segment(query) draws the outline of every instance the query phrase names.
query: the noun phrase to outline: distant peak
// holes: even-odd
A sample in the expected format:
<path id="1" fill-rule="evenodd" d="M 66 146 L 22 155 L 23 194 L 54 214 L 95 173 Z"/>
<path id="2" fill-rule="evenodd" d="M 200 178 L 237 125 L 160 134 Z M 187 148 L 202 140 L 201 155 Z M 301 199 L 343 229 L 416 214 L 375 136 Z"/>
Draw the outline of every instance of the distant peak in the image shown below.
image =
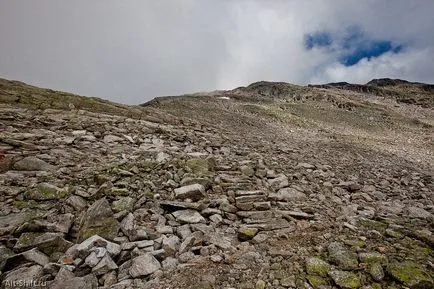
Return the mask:
<path id="1" fill-rule="evenodd" d="M 402 84 L 415 84 L 417 83 L 406 81 L 407 80 L 396 79 L 384 78 L 380 78 L 378 79 L 374 79 L 368 82 L 366 85 L 379 86 L 392 86 Z"/>
<path id="2" fill-rule="evenodd" d="M 253 88 L 267 86 L 277 86 L 288 85 L 290 84 L 285 82 L 281 82 L 263 81 L 256 81 L 258 82 L 251 83 L 251 84 L 246 87 L 249 88 Z"/>

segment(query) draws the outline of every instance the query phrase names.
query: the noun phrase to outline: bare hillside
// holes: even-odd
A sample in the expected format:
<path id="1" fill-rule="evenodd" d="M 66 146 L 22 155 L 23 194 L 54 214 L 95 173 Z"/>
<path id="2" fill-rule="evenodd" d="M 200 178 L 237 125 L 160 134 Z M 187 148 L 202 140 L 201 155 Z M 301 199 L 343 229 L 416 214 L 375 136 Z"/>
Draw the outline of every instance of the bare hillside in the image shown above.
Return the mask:
<path id="1" fill-rule="evenodd" d="M 131 106 L 30 86 L 17 81 L 0 80 L 0 265 L 2 288 L 18 288 L 18 280 L 32 281 L 35 288 L 340 288 L 394 288 L 429 289 L 434 287 L 434 128 L 434 85 L 379 78 L 364 85 L 341 83 L 306 86 L 261 81 L 231 90 L 178 96 L 159 97 L 140 106 Z"/>

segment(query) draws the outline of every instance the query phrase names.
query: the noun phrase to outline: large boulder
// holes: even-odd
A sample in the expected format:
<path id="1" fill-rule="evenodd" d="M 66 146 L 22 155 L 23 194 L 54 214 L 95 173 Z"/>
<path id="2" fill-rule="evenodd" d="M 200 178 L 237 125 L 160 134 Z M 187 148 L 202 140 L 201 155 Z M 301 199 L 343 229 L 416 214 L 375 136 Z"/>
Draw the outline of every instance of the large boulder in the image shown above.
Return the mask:
<path id="1" fill-rule="evenodd" d="M 330 262 L 340 267 L 341 269 L 346 270 L 351 270 L 356 269 L 358 268 L 358 264 L 357 255 L 356 253 L 349 250 L 340 243 L 338 242 L 332 242 L 328 247 L 328 251 Z"/>
<path id="2" fill-rule="evenodd" d="M 13 166 L 14 169 L 20 171 L 52 171 L 56 168 L 55 167 L 36 157 L 31 156 L 27 157 L 26 157 L 21 160 L 17 161 Z"/>
<path id="3" fill-rule="evenodd" d="M 192 210 L 180 210 L 172 213 L 172 214 L 176 219 L 178 222 L 185 223 L 195 223 L 204 222 L 206 221 L 202 215 L 196 211 Z"/>
<path id="4" fill-rule="evenodd" d="M 193 185 L 189 185 L 178 188 L 174 190 L 176 199 L 190 199 L 193 201 L 197 201 L 201 199 L 205 196 L 205 188 L 203 185 L 199 184 L 191 184 Z"/>
<path id="5" fill-rule="evenodd" d="M 153 273 L 161 268 L 161 264 L 159 262 L 153 255 L 149 254 L 145 254 L 137 257 L 132 260 L 132 264 L 129 270 L 129 273 L 131 277 L 136 278 L 140 277 L 144 277 Z"/>
<path id="6" fill-rule="evenodd" d="M 392 263 L 388 266 L 386 270 L 388 274 L 394 279 L 398 281 L 408 287 L 412 289 L 429 289 L 434 288 L 434 283 L 432 278 L 428 272 L 424 268 L 418 264 L 408 261 L 403 262 L 396 262 Z"/>
<path id="7" fill-rule="evenodd" d="M 63 198 L 67 195 L 67 191 L 63 189 L 61 189 L 56 186 L 52 184 L 46 183 L 40 183 L 34 188 L 28 191 L 25 195 L 27 199 L 44 201 L 45 200 L 54 200 Z"/>
<path id="8" fill-rule="evenodd" d="M 119 225 L 118 221 L 114 218 L 112 210 L 108 201 L 104 198 L 94 202 L 88 209 L 82 218 L 80 223 L 80 227 L 78 235 L 78 241 L 80 242 L 94 235 L 98 235 L 108 240 L 113 240 L 118 234 L 119 229 Z"/>
<path id="9" fill-rule="evenodd" d="M 31 249 L 36 247 L 43 252 L 48 255 L 50 255 L 55 252 L 64 252 L 74 244 L 64 239 L 62 233 L 50 233 L 52 232 L 42 233 L 26 232 L 21 235 L 14 247 L 14 250 L 19 252 Z"/>

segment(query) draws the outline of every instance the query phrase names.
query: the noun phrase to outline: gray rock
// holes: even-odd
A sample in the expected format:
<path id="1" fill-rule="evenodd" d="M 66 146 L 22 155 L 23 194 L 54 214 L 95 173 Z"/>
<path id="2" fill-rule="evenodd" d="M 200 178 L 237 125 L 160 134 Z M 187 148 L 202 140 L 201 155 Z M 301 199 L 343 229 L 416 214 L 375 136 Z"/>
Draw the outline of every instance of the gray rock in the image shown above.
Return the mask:
<path id="1" fill-rule="evenodd" d="M 159 260 L 163 260 L 166 256 L 166 253 L 164 249 L 160 249 L 158 250 L 151 250 L 150 253 L 152 255 Z"/>
<path id="2" fill-rule="evenodd" d="M 83 277 L 75 277 L 73 273 L 68 271 L 64 268 L 62 268 L 57 275 L 54 281 L 50 286 L 51 289 L 94 289 L 98 288 L 98 280 L 94 274 L 90 274 Z"/>
<path id="3" fill-rule="evenodd" d="M 35 248 L 28 251 L 26 251 L 20 254 L 27 260 L 33 262 L 39 265 L 44 266 L 49 263 L 49 259 L 48 256 L 47 256 L 38 250 L 38 249 Z"/>
<path id="4" fill-rule="evenodd" d="M 423 209 L 418 207 L 412 206 L 407 209 L 408 215 L 411 218 L 417 218 L 429 220 L 434 221 L 434 215 Z"/>
<path id="5" fill-rule="evenodd" d="M 222 216 L 218 214 L 213 214 L 215 215 L 211 215 L 209 218 L 214 224 L 219 225 L 223 222 L 223 220 Z"/>
<path id="6" fill-rule="evenodd" d="M 47 223 L 43 226 L 49 231 L 54 231 L 64 233 L 68 233 L 73 223 L 75 218 L 73 214 L 67 213 L 68 214 L 64 214 L 49 216 L 47 220 L 50 223 Z"/>
<path id="7" fill-rule="evenodd" d="M 255 172 L 255 170 L 250 166 L 246 165 L 242 165 L 240 168 L 240 172 L 241 171 L 243 175 L 250 177 L 254 176 Z"/>
<path id="8" fill-rule="evenodd" d="M 175 198 L 183 200 L 186 199 L 190 199 L 193 201 L 197 201 L 201 199 L 205 196 L 205 188 L 203 185 L 199 184 L 191 184 L 193 185 L 189 185 L 178 188 L 174 190 L 175 194 Z"/>
<path id="9" fill-rule="evenodd" d="M 205 219 L 197 211 L 189 210 L 180 210 L 172 213 L 172 214 L 176 219 L 178 222 L 185 223 L 196 223 L 205 222 Z"/>
<path id="10" fill-rule="evenodd" d="M 298 163 L 296 167 L 297 168 L 311 169 L 315 169 L 315 166 L 311 164 L 307 163 L 306 163 L 300 162 L 302 163 Z"/>
<path id="11" fill-rule="evenodd" d="M 27 191 L 25 195 L 26 198 L 32 200 L 41 200 L 39 201 L 54 200 L 63 198 L 67 195 L 66 191 L 61 189 L 54 185 L 47 183 L 39 183 L 36 187 Z"/>
<path id="12" fill-rule="evenodd" d="M 179 255 L 178 258 L 179 262 L 184 263 L 186 263 L 192 260 L 196 257 L 194 253 L 190 251 L 186 252 L 185 252 Z"/>
<path id="13" fill-rule="evenodd" d="M 105 255 L 96 266 L 93 267 L 92 272 L 97 276 L 103 275 L 113 270 L 118 269 L 118 267 L 114 261 L 113 261 L 109 255 Z"/>
<path id="14" fill-rule="evenodd" d="M 28 232 L 21 235 L 14 247 L 14 251 L 24 251 L 36 247 L 46 254 L 50 255 L 55 252 L 64 252 L 74 244 L 68 241 L 63 238 L 63 234 L 59 233 L 38 233 Z"/>
<path id="15" fill-rule="evenodd" d="M 97 253 L 95 252 L 91 252 L 86 258 L 84 262 L 85 262 L 86 265 L 93 268 L 94 267 L 100 262 L 100 258 L 97 257 Z"/>
<path id="16" fill-rule="evenodd" d="M 306 195 L 303 193 L 293 188 L 282 188 L 276 193 L 271 193 L 268 197 L 272 200 L 285 201 L 301 201 L 306 199 Z"/>
<path id="17" fill-rule="evenodd" d="M 112 135 L 108 134 L 110 135 L 105 135 L 103 139 L 104 142 L 106 143 L 121 142 L 123 139 L 120 137 L 113 135 Z"/>
<path id="18" fill-rule="evenodd" d="M 340 243 L 336 242 L 332 242 L 328 247 L 328 250 L 330 262 L 338 266 L 342 269 L 346 270 L 350 270 L 357 269 L 358 267 L 357 255 L 356 253 L 349 250 Z"/>
<path id="19" fill-rule="evenodd" d="M 96 247 L 105 247 L 110 255 L 110 256 L 115 257 L 121 252 L 121 246 L 115 243 L 109 241 L 97 235 L 95 235 L 90 237 L 81 243 L 77 245 L 78 246 L 74 249 L 76 250 L 78 255 L 85 256 L 87 256 L 92 249 Z"/>
<path id="20" fill-rule="evenodd" d="M 399 262 L 393 262 L 387 266 L 386 271 L 392 278 L 398 281 L 408 287 L 412 289 L 430 289 L 434 287 L 434 282 L 428 271 L 427 271 L 420 265 L 410 261 Z"/>
<path id="21" fill-rule="evenodd" d="M 232 246 L 230 238 L 222 234 L 218 233 L 209 233 L 211 234 L 206 234 L 204 237 L 204 241 L 210 244 L 212 244 L 224 250 L 226 250 L 232 248 Z"/>
<path id="22" fill-rule="evenodd" d="M 130 269 L 132 264 L 132 260 L 128 260 L 121 264 L 118 269 L 118 280 L 121 281 L 127 279 L 128 279 L 131 277 L 129 273 L 129 269 Z"/>
<path id="23" fill-rule="evenodd" d="M 385 255 L 375 252 L 362 252 L 358 254 L 358 258 L 360 262 L 365 263 L 380 263 L 382 264 L 387 263 L 387 258 Z"/>
<path id="24" fill-rule="evenodd" d="M 48 256 L 39 251 L 36 247 L 30 250 L 23 252 L 19 254 L 15 255 L 11 252 L 1 250 L 2 256 L 4 261 L 2 261 L 2 270 L 8 271 L 12 268 L 16 268 L 23 264 L 30 262 L 39 265 L 44 266 L 48 264 L 49 260 Z"/>
<path id="25" fill-rule="evenodd" d="M 6 274 L 3 279 L 2 284 L 2 288 L 23 288 L 22 283 L 29 284 L 24 287 L 34 287 L 39 284 L 39 286 L 44 284 L 41 279 L 43 276 L 43 267 L 39 265 L 35 265 L 28 267 L 22 267 L 11 271 Z"/>
<path id="26" fill-rule="evenodd" d="M 114 212 L 118 212 L 125 211 L 130 212 L 133 210 L 136 200 L 132 198 L 127 196 L 128 197 L 119 197 L 118 200 L 113 201 L 112 206 Z"/>
<path id="27" fill-rule="evenodd" d="M 308 258 L 306 261 L 306 270 L 308 274 L 312 275 L 316 275 L 324 277 L 326 277 L 331 268 L 330 264 L 318 258 Z"/>
<path id="28" fill-rule="evenodd" d="M 17 213 L 11 213 L 5 216 L 0 216 L 0 230 L 3 232 L 12 231 L 12 232 L 19 226 L 34 219 L 36 219 L 44 216 L 44 212 L 37 210 L 33 210 L 29 211 L 24 211 Z"/>
<path id="29" fill-rule="evenodd" d="M 16 162 L 13 166 L 14 169 L 20 171 L 54 171 L 55 167 L 36 157 L 30 156 Z"/>
<path id="30" fill-rule="evenodd" d="M 179 264 L 179 261 L 175 258 L 171 257 L 167 257 L 166 259 L 162 261 L 162 267 L 164 271 L 171 272 L 176 270 Z"/>
<path id="31" fill-rule="evenodd" d="M 137 248 L 141 248 L 154 247 L 154 241 L 152 240 L 141 240 L 143 241 L 127 242 L 121 244 L 121 249 L 124 250 L 131 250 L 137 247 Z"/>
<path id="32" fill-rule="evenodd" d="M 257 228 L 241 227 L 238 231 L 238 239 L 241 241 L 247 241 L 253 239 L 258 232 L 258 230 Z"/>
<path id="33" fill-rule="evenodd" d="M 82 197 L 75 195 L 71 195 L 66 201 L 66 203 L 72 207 L 77 211 L 82 211 L 87 207 L 87 203 L 85 199 Z"/>
<path id="34" fill-rule="evenodd" d="M 177 252 L 179 245 L 180 242 L 178 236 L 174 235 L 168 236 L 170 237 L 163 236 L 162 244 L 162 248 L 164 249 L 166 256 L 172 256 Z"/>
<path id="35" fill-rule="evenodd" d="M 276 189 L 280 189 L 288 186 L 289 184 L 289 182 L 288 177 L 282 174 L 277 177 L 273 179 L 268 180 L 268 182 L 271 188 Z"/>
<path id="36" fill-rule="evenodd" d="M 190 225 L 188 224 L 187 224 L 177 227 L 176 232 L 179 237 L 183 240 L 187 237 L 191 235 L 192 233 L 190 229 Z"/>
<path id="37" fill-rule="evenodd" d="M 116 284 L 118 281 L 116 271 L 111 271 L 103 275 L 100 279 L 103 283 L 104 287 L 113 288 L 112 286 Z"/>
<path id="38" fill-rule="evenodd" d="M 188 250 L 194 246 L 197 240 L 198 239 L 194 236 L 192 235 L 187 237 L 186 237 L 184 241 L 183 241 L 179 247 L 179 253 L 181 254 L 188 251 Z"/>
<path id="39" fill-rule="evenodd" d="M 104 197 L 90 206 L 84 215 L 81 221 L 78 236 L 78 240 L 81 241 L 86 239 L 94 235 L 98 235 L 108 240 L 112 240 L 117 236 L 119 228 L 119 224 L 117 220 L 113 217 L 113 213 L 108 202 Z"/>
<path id="40" fill-rule="evenodd" d="M 173 232 L 173 227 L 169 226 L 157 226 L 155 229 L 158 233 L 163 234 L 172 234 Z"/>
<path id="41" fill-rule="evenodd" d="M 201 215 L 205 217 L 209 217 L 209 216 L 217 214 L 220 215 L 222 214 L 221 210 L 214 208 L 207 208 L 201 211 Z"/>
<path id="42" fill-rule="evenodd" d="M 328 274 L 339 287 L 343 289 L 355 289 L 361 287 L 361 282 L 359 278 L 355 273 L 351 272 L 335 270 L 331 270 Z"/>
<path id="43" fill-rule="evenodd" d="M 132 259 L 132 263 L 130 268 L 129 269 L 129 273 L 131 277 L 136 278 L 140 277 L 144 277 L 151 274 L 160 269 L 161 269 L 161 266 L 158 260 L 151 254 L 145 254 Z"/>
<path id="44" fill-rule="evenodd" d="M 133 279 L 127 279 L 119 282 L 110 286 L 110 289 L 126 289 L 133 288 Z"/>
<path id="45" fill-rule="evenodd" d="M 254 237 L 251 241 L 252 241 L 252 243 L 256 244 L 260 244 L 264 242 L 270 237 L 269 233 L 264 232 L 260 232 L 262 233 L 259 233 L 255 236 Z"/>
<path id="46" fill-rule="evenodd" d="M 132 241 L 136 240 L 137 232 L 136 227 L 135 229 L 134 215 L 131 213 L 129 213 L 122 221 L 120 224 L 120 227 L 123 233 L 127 236 L 128 236 L 129 240 Z"/>
<path id="47" fill-rule="evenodd" d="M 219 208 L 221 211 L 231 213 L 235 213 L 239 210 L 235 206 L 229 203 L 230 202 L 226 200 L 222 202 L 221 201 Z"/>
<path id="48" fill-rule="evenodd" d="M 162 163 L 166 162 L 170 159 L 170 155 L 164 152 L 159 152 L 156 157 L 156 162 L 158 163 Z"/>
<path id="49" fill-rule="evenodd" d="M 369 266 L 369 272 L 371 276 L 375 281 L 380 282 L 384 279 L 385 275 L 384 271 L 380 263 L 374 263 Z"/>

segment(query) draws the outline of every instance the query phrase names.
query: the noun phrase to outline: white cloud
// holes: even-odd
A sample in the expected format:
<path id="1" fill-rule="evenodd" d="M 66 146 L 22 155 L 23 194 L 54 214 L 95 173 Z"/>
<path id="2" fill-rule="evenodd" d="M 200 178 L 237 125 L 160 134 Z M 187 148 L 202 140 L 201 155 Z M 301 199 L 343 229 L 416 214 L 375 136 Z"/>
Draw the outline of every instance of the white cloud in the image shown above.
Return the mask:
<path id="1" fill-rule="evenodd" d="M 364 59 L 355 65 L 347 67 L 339 63 L 334 64 L 325 68 L 324 70 L 319 72 L 312 78 L 311 82 L 317 84 L 322 83 L 344 81 L 352 83 L 365 83 L 374 78 L 384 78 L 384 77 L 405 79 L 411 81 L 432 82 L 434 74 L 434 67 L 429 60 L 434 59 L 434 50 L 429 48 L 421 50 L 411 50 L 397 54 L 391 53 L 387 53 L 371 60 Z"/>
<path id="2" fill-rule="evenodd" d="M 106 0 L 103 5 L 97 1 L 40 0 L 34 3 L 25 1 L 4 1 L 0 14 L 0 36 L 2 40 L 2 52 L 0 56 L 0 76 L 29 82 L 33 84 L 90 95 L 99 96 L 126 103 L 140 103 L 159 95 L 174 95 L 189 92 L 231 88 L 259 80 L 282 81 L 301 84 L 334 81 L 365 82 L 376 77 L 393 77 L 434 83 L 434 72 L 431 63 L 434 56 L 434 38 L 430 37 L 434 28 L 434 0 L 303 0 L 237 0 L 225 1 L 203 0 L 134 0 L 124 1 Z M 339 64 L 339 51 L 329 51 L 318 49 L 307 51 L 303 43 L 305 34 L 317 31 L 330 31 L 333 37 L 341 37 L 347 28 L 355 25 L 361 27 L 371 39 L 386 40 L 404 44 L 405 48 L 400 54 L 386 54 L 369 61 L 364 60 L 349 68 Z"/>

